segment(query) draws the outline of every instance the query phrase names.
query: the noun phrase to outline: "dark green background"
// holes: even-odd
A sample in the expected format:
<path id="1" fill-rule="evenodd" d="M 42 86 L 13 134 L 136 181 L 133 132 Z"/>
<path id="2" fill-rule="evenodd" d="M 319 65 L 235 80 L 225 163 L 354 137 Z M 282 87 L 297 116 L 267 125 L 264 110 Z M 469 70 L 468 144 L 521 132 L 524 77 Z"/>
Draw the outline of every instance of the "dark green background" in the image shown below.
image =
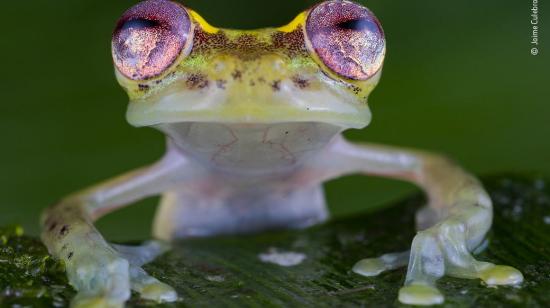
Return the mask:
<path id="1" fill-rule="evenodd" d="M 435 150 L 452 156 L 470 170 L 480 175 L 502 172 L 534 172 L 550 176 L 550 88 L 549 79 L 550 6 L 539 1 L 541 22 L 539 56 L 530 56 L 530 1 L 444 1 L 372 0 L 364 3 L 380 18 L 386 32 L 388 49 L 383 78 L 370 100 L 375 119 L 367 130 L 348 132 L 350 138 Z M 0 92 L 0 224 L 21 223 L 30 233 L 37 233 L 40 210 L 65 194 L 155 160 L 162 154 L 164 141 L 161 135 L 153 130 L 131 128 L 124 120 L 127 98 L 114 79 L 110 56 L 110 35 L 117 18 L 136 1 L 59 0 L 36 0 L 32 1 L 4 1 L 0 6 L 0 59 L 1 63 Z M 231 1 L 189 0 L 184 3 L 197 10 L 212 24 L 223 27 L 250 28 L 282 25 L 315 1 Z M 352 177 L 329 184 L 327 193 L 334 214 L 344 215 L 385 203 L 413 190 L 413 186 L 380 179 Z M 107 217 L 99 223 L 110 239 L 138 239 L 148 237 L 156 199 L 147 201 Z"/>

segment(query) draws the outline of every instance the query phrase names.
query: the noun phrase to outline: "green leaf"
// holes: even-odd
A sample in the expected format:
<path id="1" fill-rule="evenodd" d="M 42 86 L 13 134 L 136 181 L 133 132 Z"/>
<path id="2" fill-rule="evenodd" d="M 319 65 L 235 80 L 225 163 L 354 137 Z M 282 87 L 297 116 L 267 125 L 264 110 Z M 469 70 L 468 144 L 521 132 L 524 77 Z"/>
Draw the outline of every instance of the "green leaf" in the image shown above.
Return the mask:
<path id="1" fill-rule="evenodd" d="M 145 267 L 151 274 L 176 288 L 182 298 L 178 303 L 164 305 L 168 307 L 193 306 L 267 307 L 280 306 L 308 306 L 323 307 L 346 306 L 401 306 L 396 300 L 398 290 L 404 281 L 405 268 L 370 278 L 362 277 L 351 272 L 352 265 L 360 259 L 408 249 L 414 235 L 414 212 L 425 202 L 421 196 L 414 196 L 377 213 L 352 217 L 305 230 L 271 232 L 262 234 L 186 240 L 175 244 L 173 250 Z M 479 255 L 479 259 L 516 267 L 523 272 L 526 281 L 519 287 L 486 288 L 479 280 L 443 278 L 438 283 L 446 298 L 445 307 L 481 307 L 515 306 L 546 307 L 550 305 L 550 201 L 550 191 L 544 179 L 507 177 L 488 178 L 485 183 L 495 203 L 495 220 L 489 239 L 489 248 Z M 0 305 L 66 306 L 75 292 L 68 286 L 61 265 L 49 258 L 44 247 L 35 239 L 19 235 L 12 229 L 2 229 L 0 235 L 7 240 L 0 247 Z M 294 266 L 283 266 L 263 261 L 273 257 L 287 257 L 283 261 L 300 263 Z M 134 297 L 129 304 L 134 307 L 155 305 Z"/>

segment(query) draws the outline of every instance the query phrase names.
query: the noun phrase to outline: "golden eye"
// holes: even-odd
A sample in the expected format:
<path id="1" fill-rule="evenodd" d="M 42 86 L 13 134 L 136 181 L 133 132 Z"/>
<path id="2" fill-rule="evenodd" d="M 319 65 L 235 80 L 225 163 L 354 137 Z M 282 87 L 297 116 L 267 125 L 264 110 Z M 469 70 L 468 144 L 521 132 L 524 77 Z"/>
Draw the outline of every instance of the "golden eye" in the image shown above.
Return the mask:
<path id="1" fill-rule="evenodd" d="M 135 80 L 144 80 L 159 76 L 169 68 L 181 54 L 188 40 L 192 40 L 191 33 L 191 21 L 186 9 L 179 4 L 166 0 L 147 0 L 134 6 L 124 13 L 118 22 L 113 34 L 112 45 L 113 60 L 118 71 L 128 78 Z"/>
<path id="2" fill-rule="evenodd" d="M 312 8 L 308 16 L 306 24 L 306 34 L 313 50 L 325 65 L 336 74 L 345 78 L 356 80 L 366 80 L 376 74 L 382 66 L 385 54 L 385 42 L 383 30 L 377 18 L 367 8 L 349 1 L 334 0 L 321 3 Z"/>

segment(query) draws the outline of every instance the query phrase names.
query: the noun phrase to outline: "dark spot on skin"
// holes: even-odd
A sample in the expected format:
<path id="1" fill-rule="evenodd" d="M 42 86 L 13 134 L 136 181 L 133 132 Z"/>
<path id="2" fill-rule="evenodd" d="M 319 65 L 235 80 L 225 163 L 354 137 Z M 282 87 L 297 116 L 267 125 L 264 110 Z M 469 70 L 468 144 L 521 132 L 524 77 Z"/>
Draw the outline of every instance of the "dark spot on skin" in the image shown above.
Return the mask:
<path id="1" fill-rule="evenodd" d="M 354 92 L 354 94 L 358 95 L 361 91 L 361 88 L 358 87 L 353 85 L 350 85 L 350 89 Z"/>
<path id="2" fill-rule="evenodd" d="M 242 76 L 242 72 L 238 70 L 237 70 L 233 72 L 232 75 L 233 79 L 236 80 L 241 80 Z"/>
<path id="3" fill-rule="evenodd" d="M 292 79 L 296 87 L 301 88 L 299 89 L 304 89 L 310 86 L 309 80 L 306 79 L 298 76 L 296 76 Z"/>
<path id="4" fill-rule="evenodd" d="M 69 252 L 68 256 L 67 254 L 67 259 L 69 260 L 73 257 L 74 253 L 75 252 Z"/>
<path id="5" fill-rule="evenodd" d="M 223 30 L 213 34 L 203 31 L 202 28 L 197 24 L 196 24 L 194 36 L 193 49 L 195 51 L 199 54 L 203 54 L 209 52 L 213 50 L 224 50 L 233 47 L 230 42 Z"/>
<path id="6" fill-rule="evenodd" d="M 277 81 L 273 81 L 273 84 L 272 82 L 271 86 L 274 91 L 279 91 L 280 89 L 280 85 L 281 81 L 279 80 L 275 80 Z"/>
<path id="7" fill-rule="evenodd" d="M 308 51 L 304 42 L 304 37 L 303 30 L 299 28 L 289 33 L 285 33 L 277 31 L 272 34 L 269 41 L 263 40 L 259 40 L 256 36 L 245 33 L 237 36 L 233 36 L 229 37 L 223 29 L 215 33 L 207 33 L 201 28 L 199 24 L 196 24 L 193 43 L 193 52 L 201 54 L 221 51 L 244 61 L 249 61 L 257 59 L 267 53 L 277 52 L 290 57 L 303 56 L 308 56 Z"/>
<path id="8" fill-rule="evenodd" d="M 140 91 L 145 91 L 149 90 L 150 87 L 147 85 L 143 84 L 139 84 L 138 87 Z"/>
<path id="9" fill-rule="evenodd" d="M 53 223 L 55 222 L 54 218 L 50 215 L 48 215 L 48 217 L 43 224 L 43 226 L 48 227 Z M 53 208 L 53 205 L 49 207 L 49 208 Z"/>
<path id="10" fill-rule="evenodd" d="M 287 131 L 286 130 L 285 135 L 288 135 L 290 133 Z"/>
<path id="11" fill-rule="evenodd" d="M 302 29 L 298 29 L 289 33 L 277 32 L 273 34 L 272 39 L 272 47 L 276 50 L 281 50 L 285 53 L 290 57 L 303 56 L 307 56 L 308 52 L 305 44 L 304 43 L 304 37 Z"/>
<path id="12" fill-rule="evenodd" d="M 60 230 L 60 232 L 59 232 L 61 236 L 65 236 L 69 231 L 69 227 L 68 225 L 64 225 Z"/>
<path id="13" fill-rule="evenodd" d="M 204 75 L 200 74 L 190 74 L 186 81 L 186 84 L 189 89 L 203 89 L 209 86 L 209 82 L 205 77 Z"/>
<path id="14" fill-rule="evenodd" d="M 53 222 L 49 225 L 48 230 L 49 232 L 50 230 L 50 232 L 54 230 L 57 226 L 57 222 Z"/>
<path id="15" fill-rule="evenodd" d="M 234 42 L 234 43 L 239 50 L 244 51 L 255 51 L 259 49 L 262 50 L 266 50 L 269 48 L 267 44 L 258 40 L 255 36 L 247 34 L 241 34 Z"/>
<path id="16" fill-rule="evenodd" d="M 219 89 L 225 89 L 225 86 L 227 82 L 226 80 L 218 79 L 220 80 L 216 80 L 216 84 Z"/>

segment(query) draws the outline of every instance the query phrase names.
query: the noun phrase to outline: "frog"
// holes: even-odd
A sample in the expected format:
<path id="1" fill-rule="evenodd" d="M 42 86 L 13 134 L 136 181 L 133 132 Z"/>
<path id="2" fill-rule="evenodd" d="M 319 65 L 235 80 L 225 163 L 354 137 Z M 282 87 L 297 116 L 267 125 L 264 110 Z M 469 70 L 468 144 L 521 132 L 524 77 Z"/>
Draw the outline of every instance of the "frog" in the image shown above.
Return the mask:
<path id="1" fill-rule="evenodd" d="M 474 254 L 487 246 L 487 234 L 492 224 L 493 212 L 491 199 L 477 178 L 443 155 L 426 151 L 369 143 L 350 142 L 341 134 L 348 129 L 362 129 L 369 125 L 372 117 L 368 97 L 380 80 L 386 52 L 386 36 L 378 19 L 366 6 L 347 0 L 331 0 L 320 2 L 300 13 L 288 25 L 254 30 L 222 29 L 210 24 L 195 11 L 177 2 L 166 0 L 147 0 L 138 3 L 123 13 L 114 30 L 111 45 L 116 79 L 130 98 L 126 118 L 132 126 L 155 128 L 166 136 L 166 153 L 154 163 L 69 195 L 45 209 L 41 220 L 43 241 L 51 254 L 65 264 L 68 280 L 77 292 L 72 302 L 73 307 L 123 307 L 133 292 L 144 299 L 160 302 L 174 302 L 182 299 L 174 288 L 147 273 L 142 267 L 170 249 L 170 242 L 187 238 L 245 234 L 277 229 L 302 229 L 325 222 L 330 218 L 322 186 L 326 181 L 353 174 L 384 177 L 413 183 L 425 192 L 428 203 L 416 213 L 416 233 L 409 250 L 365 258 L 349 266 L 353 273 L 369 277 L 407 266 L 406 278 L 396 297 L 403 304 L 430 305 L 443 303 L 445 298 L 435 283 L 444 276 L 482 280 L 487 286 L 518 285 L 524 280 L 521 272 L 513 267 L 476 260 Z M 162 196 L 153 224 L 153 239 L 136 247 L 110 244 L 93 224 L 100 217 L 144 198 L 158 195 Z"/>

